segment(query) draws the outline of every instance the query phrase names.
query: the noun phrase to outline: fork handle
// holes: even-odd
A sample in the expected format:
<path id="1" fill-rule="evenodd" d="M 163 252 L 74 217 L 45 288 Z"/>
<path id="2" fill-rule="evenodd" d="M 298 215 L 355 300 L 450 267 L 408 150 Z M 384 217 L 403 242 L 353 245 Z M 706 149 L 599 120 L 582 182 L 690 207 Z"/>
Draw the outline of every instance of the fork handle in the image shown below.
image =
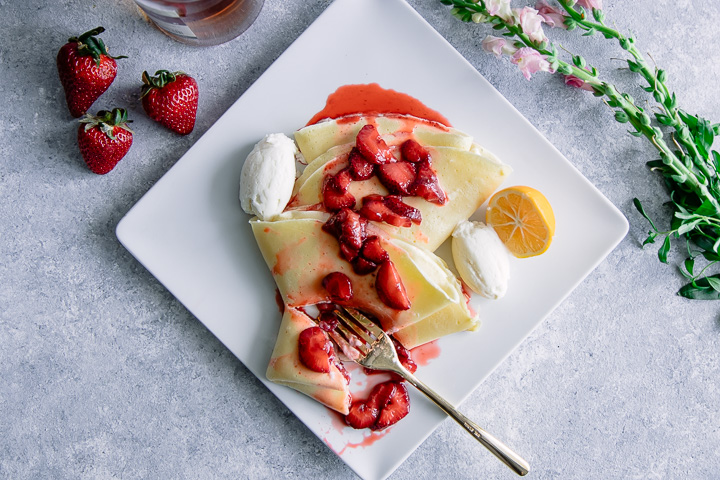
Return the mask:
<path id="1" fill-rule="evenodd" d="M 529 464 L 521 457 L 502 442 L 492 435 L 484 430 L 461 413 L 451 404 L 429 387 L 418 379 L 403 367 L 398 373 L 429 398 L 437 405 L 449 416 L 462 426 L 465 430 L 472 434 L 479 442 L 517 474 L 524 477 L 529 471 Z"/>

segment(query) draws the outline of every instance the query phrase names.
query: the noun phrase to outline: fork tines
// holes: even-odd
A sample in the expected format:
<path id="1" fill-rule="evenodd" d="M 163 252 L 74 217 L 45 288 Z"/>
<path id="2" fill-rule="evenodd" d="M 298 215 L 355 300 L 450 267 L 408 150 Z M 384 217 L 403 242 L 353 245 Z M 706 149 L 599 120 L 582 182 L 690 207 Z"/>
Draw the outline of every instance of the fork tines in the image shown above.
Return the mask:
<path id="1" fill-rule="evenodd" d="M 385 335 L 381 328 L 365 316 L 355 309 L 341 307 L 334 312 L 339 321 L 337 328 L 347 343 L 358 350 L 364 355 L 373 345 L 378 340 Z"/>

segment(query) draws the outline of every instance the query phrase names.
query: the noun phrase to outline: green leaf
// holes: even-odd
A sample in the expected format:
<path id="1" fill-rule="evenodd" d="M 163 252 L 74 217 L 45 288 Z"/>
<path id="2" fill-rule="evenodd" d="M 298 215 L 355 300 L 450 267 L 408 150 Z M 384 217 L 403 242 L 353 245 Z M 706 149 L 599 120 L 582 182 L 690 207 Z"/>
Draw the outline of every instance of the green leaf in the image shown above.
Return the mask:
<path id="1" fill-rule="evenodd" d="M 693 273 L 694 267 L 694 259 L 693 257 L 689 257 L 685 260 L 684 265 L 686 270 L 691 276 L 695 273 Z"/>
<path id="2" fill-rule="evenodd" d="M 710 216 L 710 217 L 718 215 L 720 213 L 712 203 L 710 200 L 705 200 L 695 211 L 696 215 L 706 216 Z"/>
<path id="3" fill-rule="evenodd" d="M 591 36 L 595 34 L 596 33 L 596 29 L 594 28 L 589 28 L 586 33 L 583 34 L 583 36 Z"/>
<path id="4" fill-rule="evenodd" d="M 628 131 L 628 133 L 636 137 L 640 137 L 642 136 L 642 132 L 636 131 Z"/>
<path id="5" fill-rule="evenodd" d="M 667 264 L 667 257 L 670 249 L 671 243 L 670 235 L 666 236 L 662 246 L 661 247 L 658 251 L 658 257 L 661 262 Z"/>
<path id="6" fill-rule="evenodd" d="M 720 299 L 720 291 L 714 288 L 711 282 L 715 283 L 720 282 L 720 275 L 714 275 L 707 277 L 703 277 L 687 284 L 678 291 L 678 295 L 682 296 L 689 299 L 704 300 L 716 300 Z"/>
<path id="7" fill-rule="evenodd" d="M 658 236 L 657 232 L 651 231 L 648 232 L 648 237 L 643 241 L 642 245 L 643 247 L 649 244 L 654 243 L 657 236 Z"/>
<path id="8" fill-rule="evenodd" d="M 577 67 L 581 68 L 585 68 L 586 64 L 586 63 L 585 59 L 581 56 L 577 55 L 578 56 L 573 56 L 573 62 Z"/>
<path id="9" fill-rule="evenodd" d="M 659 231 L 658 230 L 649 216 L 645 211 L 643 206 L 638 198 L 633 198 L 633 203 L 635 207 L 642 216 L 648 221 L 655 232 Z"/>
<path id="10" fill-rule="evenodd" d="M 719 278 L 712 276 L 708 276 L 710 277 L 705 277 L 705 278 L 712 289 L 716 291 L 716 292 L 720 292 L 720 278 Z"/>
<path id="11" fill-rule="evenodd" d="M 702 220 L 700 219 L 699 219 L 692 222 L 686 223 L 681 224 L 680 226 L 677 230 L 677 234 L 679 235 L 683 235 L 695 229 Z"/>

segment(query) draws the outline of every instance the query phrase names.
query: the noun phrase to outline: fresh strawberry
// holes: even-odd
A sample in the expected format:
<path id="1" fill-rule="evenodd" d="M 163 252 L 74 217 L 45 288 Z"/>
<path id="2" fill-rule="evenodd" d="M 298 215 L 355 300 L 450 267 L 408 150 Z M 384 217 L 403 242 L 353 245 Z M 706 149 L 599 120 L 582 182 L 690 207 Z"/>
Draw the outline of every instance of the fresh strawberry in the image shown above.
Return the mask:
<path id="1" fill-rule="evenodd" d="M 345 188 L 345 192 L 339 190 L 335 177 L 327 176 L 323 185 L 322 191 L 323 199 L 323 204 L 329 212 L 333 212 L 338 211 L 344 208 L 353 208 L 356 202 L 355 197 Z"/>
<path id="2" fill-rule="evenodd" d="M 358 213 L 369 220 L 380 222 L 384 222 L 397 227 L 411 227 L 412 220 L 393 211 L 387 204 L 384 197 L 377 195 L 368 195 L 362 199 L 362 207 Z"/>
<path id="3" fill-rule="evenodd" d="M 407 139 L 401 146 L 401 154 L 403 159 L 410 162 L 417 163 L 423 161 L 430 161 L 430 156 L 427 150 L 416 141 L 412 139 Z"/>
<path id="4" fill-rule="evenodd" d="M 379 134 L 375 126 L 369 124 L 362 127 L 358 133 L 356 139 L 356 144 L 357 148 L 367 161 L 379 165 L 396 161 L 389 147 Z"/>
<path id="5" fill-rule="evenodd" d="M 361 181 L 369 179 L 374 173 L 375 165 L 367 161 L 363 155 L 360 152 L 357 147 L 353 147 L 349 155 L 348 160 L 349 167 L 353 180 Z"/>
<path id="6" fill-rule="evenodd" d="M 363 245 L 360 251 L 360 255 L 365 259 L 378 265 L 389 259 L 387 251 L 382 246 L 379 237 L 373 235 L 367 238 L 363 243 Z"/>
<path id="7" fill-rule="evenodd" d="M 331 299 L 336 302 L 349 301 L 353 296 L 352 282 L 348 276 L 341 272 L 332 272 L 324 277 L 322 281 L 323 286 L 330 296 Z"/>
<path id="8" fill-rule="evenodd" d="M 383 405 L 381 405 L 379 414 L 373 430 L 380 430 L 388 427 L 396 423 L 403 418 L 409 413 L 409 395 L 404 383 L 391 382 L 394 387 L 386 399 Z"/>
<path id="9" fill-rule="evenodd" d="M 417 164 L 417 174 L 415 180 L 410 189 L 410 194 L 423 198 L 429 202 L 444 206 L 447 200 L 445 193 L 439 184 L 437 177 L 429 162 L 424 161 Z"/>
<path id="10" fill-rule="evenodd" d="M 112 170 L 116 165 L 127 153 L 133 142 L 133 134 L 128 125 L 127 113 L 124 109 L 116 108 L 111 111 L 99 111 L 96 117 L 87 114 L 80 120 L 81 124 L 78 130 L 78 143 L 81 154 L 87 165 L 92 171 L 98 174 L 105 174 Z"/>
<path id="11" fill-rule="evenodd" d="M 366 400 L 357 400 L 351 405 L 349 413 L 345 418 L 346 423 L 356 429 L 369 428 L 373 430 L 380 430 L 396 423 L 409 413 L 409 396 L 405 384 L 394 381 L 386 381 L 375 386 Z"/>
<path id="12" fill-rule="evenodd" d="M 314 326 L 306 329 L 301 332 L 298 340 L 299 356 L 302 363 L 311 370 L 322 373 L 329 373 L 332 360 L 334 356 L 334 348 L 326 333 L 320 327 Z"/>
<path id="13" fill-rule="evenodd" d="M 199 94 L 197 82 L 190 76 L 183 72 L 172 72 L 165 70 L 159 70 L 151 77 L 146 71 L 142 75 L 143 84 L 141 92 L 142 104 L 145 111 L 152 119 L 181 135 L 186 135 L 192 132 L 195 124 Z"/>
<path id="14" fill-rule="evenodd" d="M 383 303 L 392 308 L 398 310 L 408 310 L 411 305 L 401 278 L 396 268 L 391 260 L 387 260 L 381 264 L 378 270 L 376 278 L 375 286 L 379 297 Z"/>
<path id="15" fill-rule="evenodd" d="M 389 163 L 378 166 L 377 171 L 378 178 L 385 187 L 393 194 L 407 195 L 411 192 L 409 190 L 416 177 L 416 172 L 415 165 L 409 162 L 403 161 Z"/>
<path id="16" fill-rule="evenodd" d="M 108 53 L 104 42 L 96 36 L 105 31 L 103 27 L 98 27 L 77 37 L 70 38 L 66 44 L 61 47 L 57 55 L 57 66 L 60 80 L 64 90 L 67 104 L 72 116 L 79 117 L 86 113 L 90 107 L 108 88 L 116 77 L 117 71 L 117 65 L 115 59 L 128 58 L 124 56 L 111 57 Z"/>
<path id="17" fill-rule="evenodd" d="M 406 218 L 410 219 L 412 223 L 419 225 L 422 220 L 421 212 L 416 208 L 405 203 L 400 196 L 390 195 L 384 197 L 385 204 L 395 213 Z"/>

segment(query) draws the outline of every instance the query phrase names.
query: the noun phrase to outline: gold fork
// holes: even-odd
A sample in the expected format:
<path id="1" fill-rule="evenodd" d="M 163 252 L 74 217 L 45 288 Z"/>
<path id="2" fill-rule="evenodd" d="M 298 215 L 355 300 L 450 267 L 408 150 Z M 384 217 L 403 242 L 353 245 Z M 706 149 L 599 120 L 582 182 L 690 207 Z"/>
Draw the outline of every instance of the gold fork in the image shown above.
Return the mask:
<path id="1" fill-rule="evenodd" d="M 527 475 L 529 468 L 528 463 L 499 440 L 481 428 L 466 417 L 447 401 L 418 379 L 401 364 L 392 341 L 384 331 L 368 318 L 356 310 L 349 308 L 341 308 L 333 311 L 339 322 L 335 331 L 340 335 L 333 335 L 334 340 L 339 343 L 345 353 L 352 352 L 348 347 L 358 352 L 354 355 L 350 354 L 352 360 L 364 367 L 371 369 L 389 371 L 398 374 L 423 393 L 478 440 L 484 446 L 516 473 L 521 476 Z"/>

